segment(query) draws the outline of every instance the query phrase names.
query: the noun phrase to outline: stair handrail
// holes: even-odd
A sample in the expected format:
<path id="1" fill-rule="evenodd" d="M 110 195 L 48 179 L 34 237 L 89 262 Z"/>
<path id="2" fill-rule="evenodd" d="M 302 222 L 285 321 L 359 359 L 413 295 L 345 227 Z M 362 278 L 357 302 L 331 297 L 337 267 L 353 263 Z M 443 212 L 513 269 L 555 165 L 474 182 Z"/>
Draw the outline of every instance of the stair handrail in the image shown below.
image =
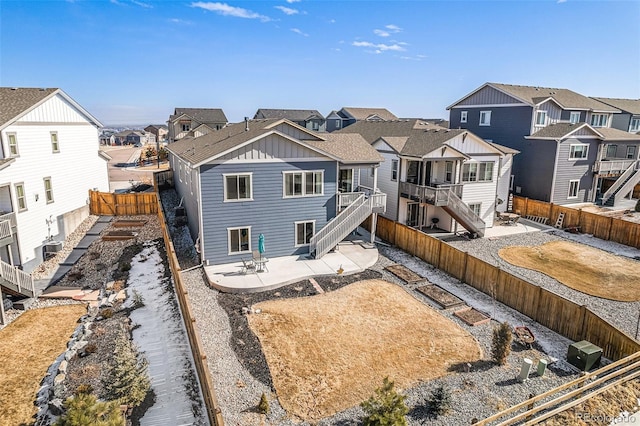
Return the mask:
<path id="1" fill-rule="evenodd" d="M 17 286 L 19 292 L 23 293 L 22 289 L 26 289 L 31 291 L 35 297 L 35 293 L 34 280 L 32 275 L 21 270 L 16 267 L 5 262 L 0 259 L 0 277 L 12 284 Z"/>
<path id="2" fill-rule="evenodd" d="M 605 204 L 612 195 L 625 184 L 628 178 L 635 172 L 639 165 L 640 161 L 635 161 L 628 167 L 622 175 L 618 177 L 618 178 L 610 188 L 602 195 L 602 199 L 601 204 Z"/>
<path id="3" fill-rule="evenodd" d="M 475 229 L 468 231 L 474 231 L 480 234 L 480 236 L 483 236 L 486 225 L 484 221 L 478 215 L 474 213 L 472 209 L 457 196 L 451 189 L 447 194 L 448 200 L 448 206 L 467 221 L 469 225 L 473 226 Z"/>
<path id="4" fill-rule="evenodd" d="M 12 229 L 11 224 L 9 220 L 1 220 L 0 218 L 0 239 L 6 238 L 11 236 L 12 234 Z"/>
<path id="5" fill-rule="evenodd" d="M 636 166 L 634 171 L 625 181 L 619 189 L 613 194 L 614 200 L 614 206 L 623 198 L 633 190 L 640 180 L 640 160 L 634 165 Z"/>
<path id="6" fill-rule="evenodd" d="M 331 220 L 318 232 L 310 238 L 310 245 L 309 249 L 310 253 L 315 253 L 317 259 L 330 250 L 331 248 L 327 249 L 327 237 L 335 233 L 341 225 L 363 206 L 366 206 L 370 211 L 371 201 L 366 198 L 364 193 L 361 193 L 356 200 Z"/>

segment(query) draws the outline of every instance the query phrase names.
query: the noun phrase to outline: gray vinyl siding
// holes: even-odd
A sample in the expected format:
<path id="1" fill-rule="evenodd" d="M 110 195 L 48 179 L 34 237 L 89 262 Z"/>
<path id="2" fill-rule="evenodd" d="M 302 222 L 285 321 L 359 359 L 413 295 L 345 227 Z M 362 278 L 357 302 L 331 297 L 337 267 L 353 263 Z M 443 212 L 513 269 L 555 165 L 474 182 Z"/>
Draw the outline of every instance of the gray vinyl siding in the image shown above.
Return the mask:
<path id="1" fill-rule="evenodd" d="M 284 123 L 275 127 L 275 129 L 284 134 L 292 137 L 299 140 L 318 140 L 319 138 L 311 135 L 296 128 L 288 124 Z"/>
<path id="2" fill-rule="evenodd" d="M 320 155 L 316 152 L 297 143 L 293 143 L 289 140 L 279 135 L 273 134 L 262 138 L 250 144 L 241 147 L 223 156 L 218 160 L 267 160 L 285 158 L 316 158 Z M 295 129 L 294 133 L 298 134 L 302 137 L 302 132 Z M 308 139 L 309 135 L 303 134 Z M 293 129 L 289 125 L 287 129 Z"/>
<path id="3" fill-rule="evenodd" d="M 208 165 L 201 166 L 202 197 L 204 250 L 205 259 L 211 264 L 239 262 L 241 258 L 247 258 L 248 254 L 228 255 L 228 243 L 227 228 L 240 227 L 251 227 L 251 236 L 250 245 L 252 250 L 257 249 L 258 236 L 262 233 L 265 237 L 266 256 L 273 257 L 308 253 L 308 247 L 295 247 L 294 234 L 294 221 L 315 221 L 316 233 L 336 214 L 336 177 L 337 163 L 333 161 L 314 161 L 312 162 L 257 162 Z M 291 198 L 283 198 L 283 171 L 324 170 L 324 192 L 322 196 Z M 252 173 L 253 201 L 224 203 L 223 173 Z"/>
<path id="4" fill-rule="evenodd" d="M 537 110 L 542 111 L 547 111 L 547 124 L 557 123 L 561 118 L 562 109 L 554 102 L 548 101 L 538 106 Z M 534 119 L 535 121 L 535 116 Z"/>
<path id="5" fill-rule="evenodd" d="M 639 158 L 640 145 L 640 141 L 636 142 L 631 142 L 627 141 L 623 142 L 609 141 L 602 146 L 603 152 L 603 158 L 609 158 L 626 159 L 627 151 L 628 146 L 635 146 L 635 158 Z M 615 145 L 616 149 L 615 155 L 611 157 L 607 157 L 608 151 L 609 153 L 608 146 Z"/>
<path id="6" fill-rule="evenodd" d="M 614 114 L 611 123 L 611 127 L 627 132 L 629 131 L 629 127 L 631 118 L 631 114 L 627 113 L 623 113 L 619 114 Z"/>
<path id="7" fill-rule="evenodd" d="M 523 102 L 491 87 L 487 86 L 459 102 L 456 106 L 467 105 L 488 105 L 511 104 L 518 104 Z"/>
<path id="8" fill-rule="evenodd" d="M 182 206 L 186 209 L 189 230 L 194 241 L 199 234 L 199 226 L 198 189 L 197 181 L 198 179 L 198 172 L 187 166 L 185 162 L 181 162 L 178 157 L 170 153 L 169 159 L 171 168 L 174 173 L 174 186 L 179 198 L 182 200 Z M 182 173 L 179 172 L 182 167 Z M 189 178 L 186 177 L 189 173 Z"/>
<path id="9" fill-rule="evenodd" d="M 596 161 L 598 149 L 598 141 L 594 139 L 569 138 L 560 142 L 558 153 L 558 158 L 556 172 L 556 179 L 553 196 L 550 201 L 557 204 L 569 204 L 589 201 L 593 183 L 593 175 L 591 167 Z M 573 159 L 569 159 L 570 144 L 587 144 L 589 145 L 587 158 L 578 160 Z M 577 198 L 568 198 L 569 184 L 569 180 L 580 180 Z"/>
<path id="10" fill-rule="evenodd" d="M 386 211 L 382 215 L 389 219 L 396 221 L 398 220 L 398 202 L 399 192 L 398 188 L 400 179 L 400 160 L 397 154 L 387 151 L 380 150 L 379 153 L 384 157 L 384 161 L 379 165 L 377 173 L 377 185 L 381 192 L 387 194 Z M 370 169 L 362 169 L 360 175 L 361 176 L 360 183 L 365 186 L 372 187 L 373 183 L 373 179 L 370 175 Z M 393 160 L 398 161 L 398 175 L 396 181 L 391 181 L 392 164 Z"/>
<path id="11" fill-rule="evenodd" d="M 556 154 L 556 142 L 545 140 L 524 140 L 517 149 L 521 152 L 513 157 L 514 164 L 513 168 L 514 180 L 514 194 L 525 197 L 548 202 L 550 201 L 555 158 Z M 514 169 L 517 162 L 519 166 L 517 171 Z"/>

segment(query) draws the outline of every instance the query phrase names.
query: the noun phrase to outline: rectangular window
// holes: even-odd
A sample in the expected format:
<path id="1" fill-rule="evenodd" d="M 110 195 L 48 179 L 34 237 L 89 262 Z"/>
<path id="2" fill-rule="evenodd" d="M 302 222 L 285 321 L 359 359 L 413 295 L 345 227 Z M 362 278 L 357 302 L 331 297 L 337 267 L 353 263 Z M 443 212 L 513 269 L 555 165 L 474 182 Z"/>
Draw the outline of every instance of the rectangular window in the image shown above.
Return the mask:
<path id="1" fill-rule="evenodd" d="M 310 244 L 310 239 L 314 236 L 315 221 L 309 221 L 305 222 L 295 222 L 295 246 L 305 246 Z"/>
<path id="2" fill-rule="evenodd" d="M 335 122 L 335 127 L 339 129 L 340 127 L 341 129 L 341 121 L 340 119 L 336 119 Z"/>
<path id="3" fill-rule="evenodd" d="M 606 158 L 616 158 L 617 154 L 617 145 L 613 144 L 609 144 L 608 146 L 607 144 Z"/>
<path id="4" fill-rule="evenodd" d="M 391 165 L 391 180 L 393 181 L 397 181 L 398 175 L 398 171 L 399 161 L 397 160 L 392 160 Z"/>
<path id="5" fill-rule="evenodd" d="M 445 161 L 445 182 L 451 183 L 453 180 L 452 181 L 453 175 L 453 162 L 449 161 Z"/>
<path id="6" fill-rule="evenodd" d="M 469 203 L 468 205 L 475 215 L 480 216 L 481 210 L 481 203 Z"/>
<path id="7" fill-rule="evenodd" d="M 229 251 L 228 254 L 232 254 L 251 253 L 251 247 L 250 243 L 251 239 L 251 227 L 240 227 L 238 228 L 228 228 L 228 247 Z"/>
<path id="8" fill-rule="evenodd" d="M 52 203 L 54 202 L 52 186 L 51 177 L 46 177 L 42 180 L 44 181 L 45 196 L 47 204 Z"/>
<path id="9" fill-rule="evenodd" d="M 223 175 L 225 184 L 224 185 L 224 201 L 241 201 L 252 200 L 252 183 L 251 185 L 252 175 L 250 172 L 245 174 Z"/>
<path id="10" fill-rule="evenodd" d="M 636 146 L 627 146 L 627 150 L 626 157 L 628 159 L 635 159 L 636 157 Z"/>
<path id="11" fill-rule="evenodd" d="M 283 172 L 283 197 L 299 197 L 321 195 L 323 194 L 323 171 L 311 171 L 307 172 Z"/>
<path id="12" fill-rule="evenodd" d="M 190 122 L 183 122 L 182 121 L 181 126 L 183 132 L 187 132 L 190 131 Z"/>
<path id="13" fill-rule="evenodd" d="M 607 127 L 608 121 L 608 114 L 592 114 L 590 124 L 595 127 Z"/>
<path id="14" fill-rule="evenodd" d="M 23 183 L 17 183 L 16 185 L 15 183 L 16 201 L 17 201 L 18 211 L 23 211 L 27 210 L 27 206 L 25 188 Z"/>
<path id="15" fill-rule="evenodd" d="M 493 170 L 494 162 L 475 162 L 473 163 L 469 163 L 463 164 L 462 173 L 462 182 L 489 182 L 493 180 Z"/>
<path id="16" fill-rule="evenodd" d="M 317 131 L 319 130 L 319 123 L 315 121 L 313 121 L 312 124 L 312 130 Z"/>
<path id="17" fill-rule="evenodd" d="M 566 198 L 578 198 L 579 180 L 570 180 L 569 183 L 568 197 Z"/>
<path id="18" fill-rule="evenodd" d="M 574 124 L 579 122 L 581 113 L 578 111 L 572 111 L 571 113 L 570 111 L 570 116 L 569 120 L 571 124 Z"/>
<path id="19" fill-rule="evenodd" d="M 491 118 L 491 111 L 482 111 L 480 112 L 480 116 L 479 125 L 482 126 L 490 126 Z"/>
<path id="20" fill-rule="evenodd" d="M 545 111 L 536 111 L 535 122 L 535 126 L 540 127 L 544 127 L 546 124 L 547 116 L 547 112 Z"/>
<path id="21" fill-rule="evenodd" d="M 9 155 L 11 157 L 15 157 L 19 156 L 18 146 L 17 141 L 17 135 L 14 133 L 8 133 L 7 135 L 8 139 Z"/>
<path id="22" fill-rule="evenodd" d="M 635 132 L 633 133 L 640 131 L 640 118 L 632 118 L 630 122 L 629 132 Z"/>
<path id="23" fill-rule="evenodd" d="M 461 111 L 460 122 L 463 123 L 467 123 L 467 121 L 468 111 Z"/>
<path id="24" fill-rule="evenodd" d="M 60 152 L 59 147 L 58 136 L 57 132 L 51 132 L 50 134 L 51 138 L 51 142 L 52 150 L 53 153 L 58 153 Z"/>
<path id="25" fill-rule="evenodd" d="M 587 158 L 588 152 L 588 145 L 586 144 L 572 144 L 571 146 L 570 144 L 570 149 L 569 158 L 572 159 L 582 159 Z"/>

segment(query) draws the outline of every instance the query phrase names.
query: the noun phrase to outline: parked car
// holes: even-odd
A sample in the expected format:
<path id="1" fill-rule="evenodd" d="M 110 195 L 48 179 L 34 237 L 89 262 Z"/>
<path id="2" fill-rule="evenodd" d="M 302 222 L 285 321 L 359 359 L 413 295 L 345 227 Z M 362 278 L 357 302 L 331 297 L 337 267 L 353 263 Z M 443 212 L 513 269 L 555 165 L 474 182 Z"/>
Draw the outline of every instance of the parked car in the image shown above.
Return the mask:
<path id="1" fill-rule="evenodd" d="M 137 147 L 138 148 L 143 146 L 144 145 L 140 142 L 136 142 L 134 145 L 134 147 Z"/>

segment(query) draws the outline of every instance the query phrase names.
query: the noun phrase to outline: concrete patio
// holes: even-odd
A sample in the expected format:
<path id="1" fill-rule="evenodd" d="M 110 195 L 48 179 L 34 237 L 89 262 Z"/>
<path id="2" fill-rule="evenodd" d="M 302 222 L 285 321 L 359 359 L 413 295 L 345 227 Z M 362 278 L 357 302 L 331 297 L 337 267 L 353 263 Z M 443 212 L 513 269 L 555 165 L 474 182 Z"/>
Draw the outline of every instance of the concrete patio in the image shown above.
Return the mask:
<path id="1" fill-rule="evenodd" d="M 234 293 L 248 293 L 264 291 L 273 289 L 319 275 L 336 275 L 341 268 L 344 275 L 361 272 L 375 264 L 378 258 L 378 250 L 368 243 L 368 234 L 340 242 L 335 251 L 327 254 L 320 259 L 308 259 L 306 255 L 269 258 L 266 264 L 266 270 L 262 272 L 252 272 L 242 273 L 243 267 L 240 257 L 236 263 L 211 266 L 206 266 L 204 270 L 210 285 L 220 291 Z M 246 261 L 251 258 L 250 254 L 244 257 Z"/>

